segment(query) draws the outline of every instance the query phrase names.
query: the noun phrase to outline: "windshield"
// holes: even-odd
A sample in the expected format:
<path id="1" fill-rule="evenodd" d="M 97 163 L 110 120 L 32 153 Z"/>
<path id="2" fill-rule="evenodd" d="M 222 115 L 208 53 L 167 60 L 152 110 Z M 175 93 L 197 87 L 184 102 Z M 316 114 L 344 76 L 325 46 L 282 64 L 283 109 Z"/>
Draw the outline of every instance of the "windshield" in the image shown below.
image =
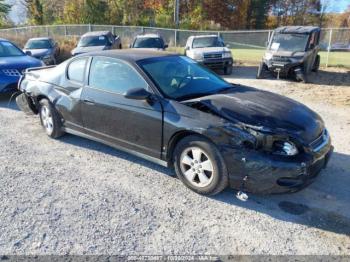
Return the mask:
<path id="1" fill-rule="evenodd" d="M 6 41 L 0 41 L 0 57 L 7 57 L 20 56 L 24 56 L 25 54 L 18 48 L 11 43 Z"/>
<path id="2" fill-rule="evenodd" d="M 216 37 L 202 37 L 200 38 L 194 38 L 192 46 L 192 48 L 198 48 L 215 47 L 224 47 L 224 43 L 223 42 L 220 38 Z"/>
<path id="3" fill-rule="evenodd" d="M 164 43 L 162 39 L 160 38 L 136 38 L 135 42 L 134 43 L 133 48 L 152 48 L 163 49 L 164 47 Z"/>
<path id="4" fill-rule="evenodd" d="M 271 51 L 281 51 L 300 52 L 304 52 L 306 48 L 309 37 L 309 35 L 301 34 L 274 34 L 274 35 L 270 48 Z"/>
<path id="5" fill-rule="evenodd" d="M 82 47 L 99 46 L 104 46 L 108 45 L 108 41 L 106 36 L 86 36 L 81 38 L 78 44 L 78 47 Z"/>
<path id="6" fill-rule="evenodd" d="M 50 41 L 48 40 L 31 40 L 26 44 L 25 49 L 50 49 L 52 47 Z"/>
<path id="7" fill-rule="evenodd" d="M 182 56 L 168 56 L 166 57 L 161 57 L 146 59 L 139 62 L 138 64 L 155 83 L 163 94 L 166 97 L 180 101 L 217 93 L 232 87 L 233 86 L 213 73 L 204 68 L 189 58 Z"/>

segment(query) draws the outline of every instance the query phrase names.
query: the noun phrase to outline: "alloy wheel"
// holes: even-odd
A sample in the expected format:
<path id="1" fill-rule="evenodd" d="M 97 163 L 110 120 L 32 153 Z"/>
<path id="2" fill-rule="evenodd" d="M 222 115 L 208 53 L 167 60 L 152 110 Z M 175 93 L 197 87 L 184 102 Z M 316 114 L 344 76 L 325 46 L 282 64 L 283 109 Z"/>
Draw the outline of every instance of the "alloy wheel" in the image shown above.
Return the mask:
<path id="1" fill-rule="evenodd" d="M 213 174 L 214 172 L 213 163 L 208 154 L 204 152 L 201 148 L 197 147 L 192 147 L 185 149 L 181 155 L 180 160 L 180 167 L 183 174 L 186 179 L 193 185 L 197 187 L 205 187 L 209 185 L 212 181 L 214 176 Z"/>

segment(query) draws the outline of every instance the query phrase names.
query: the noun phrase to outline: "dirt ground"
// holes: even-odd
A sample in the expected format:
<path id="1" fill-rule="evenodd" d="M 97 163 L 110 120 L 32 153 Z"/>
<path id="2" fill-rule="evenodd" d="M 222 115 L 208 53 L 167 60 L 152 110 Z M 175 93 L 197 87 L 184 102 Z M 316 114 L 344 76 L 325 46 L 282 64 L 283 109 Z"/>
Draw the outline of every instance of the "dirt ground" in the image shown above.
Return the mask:
<path id="1" fill-rule="evenodd" d="M 322 116 L 332 136 L 335 152 L 327 169 L 322 171 L 316 182 L 304 190 L 294 194 L 265 196 L 251 195 L 246 203 L 235 198 L 235 191 L 228 189 L 214 197 L 203 197 L 192 192 L 183 186 L 170 170 L 91 141 L 70 135 L 65 136 L 58 140 L 49 139 L 40 127 L 38 117 L 23 115 L 13 102 L 8 104 L 9 95 L 0 97 L 0 246 L 0 255 L 23 254 L 103 254 L 107 255 L 214 254 L 220 255 L 235 254 L 295 254 L 350 255 L 350 72 L 344 69 L 324 69 L 311 77 L 312 84 L 295 83 L 291 81 L 271 79 L 255 80 L 256 67 L 251 66 L 236 66 L 229 81 L 255 87 L 285 95 L 306 104 Z"/>

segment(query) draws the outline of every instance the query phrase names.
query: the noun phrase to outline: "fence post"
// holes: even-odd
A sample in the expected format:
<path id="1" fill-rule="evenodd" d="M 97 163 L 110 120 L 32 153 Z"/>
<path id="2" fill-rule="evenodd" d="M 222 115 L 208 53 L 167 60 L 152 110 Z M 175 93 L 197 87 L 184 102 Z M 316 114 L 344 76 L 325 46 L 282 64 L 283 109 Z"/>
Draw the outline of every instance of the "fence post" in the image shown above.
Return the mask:
<path id="1" fill-rule="evenodd" d="M 46 31 L 48 38 L 50 35 L 49 30 L 49 26 L 46 26 Z"/>
<path id="2" fill-rule="evenodd" d="M 65 25 L 64 28 L 64 35 L 66 38 L 68 34 L 67 29 L 67 25 Z"/>
<path id="3" fill-rule="evenodd" d="M 330 54 L 332 41 L 333 29 L 330 29 L 329 42 L 328 41 L 327 55 L 326 68 L 328 67 L 329 61 L 329 56 Z"/>
<path id="4" fill-rule="evenodd" d="M 89 33 L 90 32 L 92 31 L 92 27 L 90 23 L 88 26 Z"/>
<path id="5" fill-rule="evenodd" d="M 174 38 L 175 36 L 174 40 L 174 44 L 176 48 L 177 46 L 177 29 L 175 29 L 174 32 Z"/>

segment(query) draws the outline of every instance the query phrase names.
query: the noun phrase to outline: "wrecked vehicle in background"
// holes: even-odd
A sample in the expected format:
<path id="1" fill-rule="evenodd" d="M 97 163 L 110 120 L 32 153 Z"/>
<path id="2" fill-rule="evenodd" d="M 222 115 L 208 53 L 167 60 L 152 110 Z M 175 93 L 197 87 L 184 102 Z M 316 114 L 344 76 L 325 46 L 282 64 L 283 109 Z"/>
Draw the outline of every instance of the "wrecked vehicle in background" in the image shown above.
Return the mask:
<path id="1" fill-rule="evenodd" d="M 209 195 L 217 194 L 228 186 L 243 191 L 258 193 L 279 193 L 296 191 L 311 183 L 327 164 L 333 149 L 330 136 L 320 116 L 305 106 L 288 98 L 268 92 L 229 83 L 188 57 L 162 52 L 139 50 L 124 50 L 89 53 L 71 59 L 54 68 L 27 70 L 19 85 L 22 94 L 17 97 L 17 103 L 23 112 L 39 114 L 43 128 L 49 137 L 58 138 L 66 132 L 98 141 L 168 167 L 174 167 L 177 175 L 184 184 L 197 193 Z"/>
<path id="2" fill-rule="evenodd" d="M 319 27 L 304 26 L 288 26 L 284 27 L 281 27 L 275 30 L 268 45 L 268 48 L 258 69 L 257 76 L 258 79 L 265 78 L 268 72 L 274 73 L 279 79 L 279 76 L 292 78 L 298 81 L 308 82 L 308 75 L 312 72 L 318 72 L 320 64 L 320 55 L 317 53 L 321 50 L 319 44 L 321 31 Z"/>

